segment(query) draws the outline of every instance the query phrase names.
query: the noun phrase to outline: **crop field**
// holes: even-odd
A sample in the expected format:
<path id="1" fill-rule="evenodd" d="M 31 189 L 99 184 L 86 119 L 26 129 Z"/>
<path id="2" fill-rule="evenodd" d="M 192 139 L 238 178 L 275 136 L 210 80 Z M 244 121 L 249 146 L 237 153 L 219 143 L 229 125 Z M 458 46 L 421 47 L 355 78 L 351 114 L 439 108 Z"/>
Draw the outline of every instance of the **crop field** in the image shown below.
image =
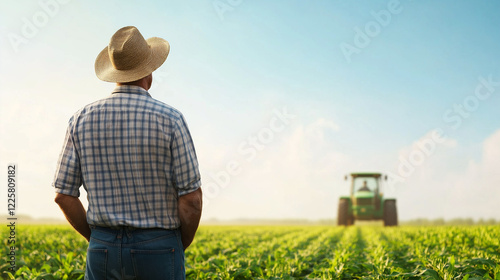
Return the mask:
<path id="1" fill-rule="evenodd" d="M 201 226 L 194 243 L 186 252 L 187 272 L 187 279 L 470 279 L 500 279 L 500 226 L 440 227 L 415 227 L 405 226 L 388 228 L 372 226 L 337 227 L 333 226 Z M 7 261 L 8 245 L 5 239 L 2 250 L 3 262 L 0 266 L 2 279 L 83 279 L 85 265 L 86 241 L 80 237 L 68 226 L 24 226 L 18 228 L 16 242 L 22 246 L 17 253 L 17 271 L 13 273 L 8 272 L 9 265 Z M 2 233 L 5 237 L 7 233 L 4 228 Z"/>

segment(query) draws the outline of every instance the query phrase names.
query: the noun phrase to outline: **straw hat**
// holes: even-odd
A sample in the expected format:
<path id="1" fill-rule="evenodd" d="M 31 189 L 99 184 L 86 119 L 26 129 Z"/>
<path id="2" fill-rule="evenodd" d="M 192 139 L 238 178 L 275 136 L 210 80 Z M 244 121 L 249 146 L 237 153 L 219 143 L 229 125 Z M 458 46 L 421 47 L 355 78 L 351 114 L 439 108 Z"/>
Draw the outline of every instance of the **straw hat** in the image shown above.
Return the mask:
<path id="1" fill-rule="evenodd" d="M 138 80 L 149 75 L 163 64 L 169 54 L 170 46 L 168 42 L 162 38 L 154 37 L 145 40 L 137 28 L 133 26 L 128 26 L 120 29 L 113 35 L 108 46 L 97 56 L 95 63 L 95 71 L 98 78 L 104 81 L 111 82 L 119 82 L 124 83 Z"/>

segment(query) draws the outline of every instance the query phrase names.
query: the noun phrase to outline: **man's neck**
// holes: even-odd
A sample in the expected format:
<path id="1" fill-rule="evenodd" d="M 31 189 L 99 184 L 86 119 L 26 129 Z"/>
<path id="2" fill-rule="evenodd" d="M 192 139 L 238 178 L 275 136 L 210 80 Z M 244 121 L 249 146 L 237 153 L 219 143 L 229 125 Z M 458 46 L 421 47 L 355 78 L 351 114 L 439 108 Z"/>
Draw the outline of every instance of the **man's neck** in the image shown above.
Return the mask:
<path id="1" fill-rule="evenodd" d="M 139 80 L 133 81 L 131 82 L 117 83 L 117 86 L 125 85 L 129 85 L 136 86 L 140 87 L 148 91 L 150 87 L 150 84 L 147 78 L 148 77 L 146 77 Z"/>
<path id="2" fill-rule="evenodd" d="M 142 88 L 147 91 L 148 90 L 147 86 L 141 83 L 135 83 L 131 82 L 133 83 L 116 83 L 117 86 L 122 86 L 126 85 L 131 86 L 137 86 Z"/>

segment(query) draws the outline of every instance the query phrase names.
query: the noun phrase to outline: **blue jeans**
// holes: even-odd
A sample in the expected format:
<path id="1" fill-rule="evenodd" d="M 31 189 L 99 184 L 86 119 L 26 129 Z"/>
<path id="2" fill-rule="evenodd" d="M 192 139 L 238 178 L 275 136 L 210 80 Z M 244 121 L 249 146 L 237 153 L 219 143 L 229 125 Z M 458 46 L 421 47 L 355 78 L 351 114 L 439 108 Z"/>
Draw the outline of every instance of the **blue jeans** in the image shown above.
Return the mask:
<path id="1" fill-rule="evenodd" d="M 151 229 L 137 229 L 125 227 L 119 229 L 115 229 L 91 226 L 91 237 L 87 252 L 86 269 L 85 280 L 123 279 L 134 279 L 138 280 L 143 279 L 149 280 L 162 279 L 185 279 L 184 252 L 179 230 Z"/>

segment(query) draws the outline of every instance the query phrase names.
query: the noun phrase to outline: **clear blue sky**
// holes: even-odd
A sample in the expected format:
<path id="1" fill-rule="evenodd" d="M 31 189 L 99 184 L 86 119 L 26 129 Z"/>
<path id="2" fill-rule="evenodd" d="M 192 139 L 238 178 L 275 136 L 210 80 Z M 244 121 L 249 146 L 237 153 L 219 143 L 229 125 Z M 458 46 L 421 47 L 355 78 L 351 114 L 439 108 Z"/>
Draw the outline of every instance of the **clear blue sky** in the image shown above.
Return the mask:
<path id="1" fill-rule="evenodd" d="M 52 179 L 67 120 L 81 106 L 108 95 L 114 85 L 99 81 L 94 74 L 94 60 L 116 30 L 127 25 L 136 25 L 145 37 L 163 37 L 171 43 L 171 52 L 166 62 L 154 75 L 153 96 L 181 110 L 187 118 L 196 145 L 207 196 L 202 219 L 263 218 L 301 218 L 320 219 L 335 218 L 338 197 L 349 191 L 342 178 L 346 172 L 370 170 L 387 172 L 402 179 L 387 190 L 397 198 L 401 219 L 445 217 L 500 218 L 500 174 L 493 166 L 500 166 L 500 39 L 498 35 L 500 2 L 494 1 L 267 1 L 116 1 L 42 0 L 0 3 L 0 164 L 5 167 L 10 162 L 19 164 L 19 212 L 37 217 L 62 217 L 53 201 Z M 443 131 L 445 139 L 425 147 L 435 131 Z M 281 122 L 276 111 L 294 116 Z M 227 164 L 238 165 L 234 173 L 228 171 Z M 413 161 L 410 166 L 401 167 L 405 161 Z"/>

